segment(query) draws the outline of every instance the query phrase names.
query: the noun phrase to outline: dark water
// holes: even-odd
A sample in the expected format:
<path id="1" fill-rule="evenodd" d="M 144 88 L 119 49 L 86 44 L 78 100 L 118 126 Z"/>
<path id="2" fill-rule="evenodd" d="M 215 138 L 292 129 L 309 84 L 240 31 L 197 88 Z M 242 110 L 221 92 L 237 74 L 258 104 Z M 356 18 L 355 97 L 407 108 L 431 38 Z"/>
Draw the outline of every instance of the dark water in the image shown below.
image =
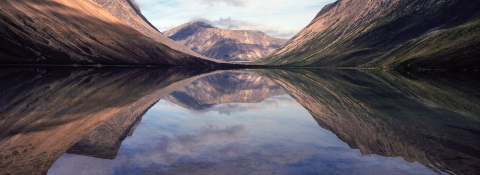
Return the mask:
<path id="1" fill-rule="evenodd" d="M 3 68 L 0 72 L 0 174 L 480 174 L 480 74 L 476 72 L 408 72 L 300 69 L 246 70 L 173 69 L 53 68 Z"/>

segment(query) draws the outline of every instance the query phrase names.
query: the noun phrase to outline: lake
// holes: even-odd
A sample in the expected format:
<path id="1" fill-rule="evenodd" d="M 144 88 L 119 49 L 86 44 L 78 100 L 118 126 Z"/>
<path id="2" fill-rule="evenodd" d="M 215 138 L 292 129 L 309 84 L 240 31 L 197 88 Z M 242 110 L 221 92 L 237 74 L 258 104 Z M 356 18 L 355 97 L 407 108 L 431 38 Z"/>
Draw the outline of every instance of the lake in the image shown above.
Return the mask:
<path id="1" fill-rule="evenodd" d="M 133 68 L 3 67 L 0 72 L 0 174 L 224 174 L 480 174 L 480 73 L 474 72 L 364 70 L 310 69 L 254 69 L 216 70 L 208 68 Z"/>

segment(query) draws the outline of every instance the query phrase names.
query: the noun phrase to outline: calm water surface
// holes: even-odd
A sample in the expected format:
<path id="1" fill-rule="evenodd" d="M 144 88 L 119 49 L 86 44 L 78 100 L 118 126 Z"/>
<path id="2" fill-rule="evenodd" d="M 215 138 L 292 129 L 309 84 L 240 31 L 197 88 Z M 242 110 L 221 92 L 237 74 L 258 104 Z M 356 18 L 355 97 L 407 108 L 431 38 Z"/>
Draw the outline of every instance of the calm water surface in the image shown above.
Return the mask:
<path id="1" fill-rule="evenodd" d="M 480 73 L 424 72 L 399 72 L 342 70 L 291 69 L 265 70 L 238 70 L 226 71 L 170 69 L 94 69 L 4 68 L 0 74 L 2 94 L 0 106 L 2 132 L 0 136 L 0 169 L 4 174 L 252 174 L 480 174 Z"/>

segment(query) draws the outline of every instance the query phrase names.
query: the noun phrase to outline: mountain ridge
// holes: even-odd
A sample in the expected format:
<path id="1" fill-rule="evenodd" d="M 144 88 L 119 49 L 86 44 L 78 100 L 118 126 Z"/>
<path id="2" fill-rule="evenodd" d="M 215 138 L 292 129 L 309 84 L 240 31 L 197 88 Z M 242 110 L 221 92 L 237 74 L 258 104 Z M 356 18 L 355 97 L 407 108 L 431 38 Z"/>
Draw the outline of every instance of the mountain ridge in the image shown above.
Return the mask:
<path id="1" fill-rule="evenodd" d="M 261 31 L 221 29 L 204 22 L 198 21 L 194 21 L 192 22 L 186 23 L 164 32 L 164 35 L 186 46 L 196 52 L 216 60 L 227 61 L 253 61 L 267 55 L 284 44 L 288 40 L 270 37 Z"/>

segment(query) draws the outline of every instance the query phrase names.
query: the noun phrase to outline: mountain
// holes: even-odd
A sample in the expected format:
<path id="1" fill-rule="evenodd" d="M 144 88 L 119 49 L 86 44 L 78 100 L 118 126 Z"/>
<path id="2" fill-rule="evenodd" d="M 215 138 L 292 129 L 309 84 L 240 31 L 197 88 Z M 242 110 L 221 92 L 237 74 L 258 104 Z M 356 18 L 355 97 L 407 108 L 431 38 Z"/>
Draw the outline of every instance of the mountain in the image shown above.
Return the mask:
<path id="1" fill-rule="evenodd" d="M 165 36 L 144 17 L 135 1 L 131 0 L 92 0 L 111 13 L 116 17 L 122 21 L 129 26 L 135 29 L 145 35 L 150 37 L 159 42 L 162 43 L 175 50 L 206 59 L 208 58 L 193 51 L 182 44 L 174 41 Z"/>
<path id="2" fill-rule="evenodd" d="M 310 24 L 278 50 L 265 58 L 260 60 L 259 64 L 276 65 L 303 66 L 346 67 L 377 67 L 415 69 L 420 68 L 465 69 L 479 69 L 480 61 L 480 7 L 480 1 L 471 0 L 343 0 L 339 0 L 324 7 L 317 15 Z"/>
<path id="3" fill-rule="evenodd" d="M 191 110 L 200 110 L 211 107 L 218 104 L 239 103 L 257 103 L 261 102 L 267 98 L 274 96 L 287 94 L 283 90 L 268 79 L 259 75 L 248 72 L 225 72 L 203 77 L 180 89 L 162 98 L 166 100 Z"/>
<path id="4" fill-rule="evenodd" d="M 74 64 L 93 65 L 99 64 L 112 65 L 186 65 L 205 66 L 216 65 L 214 61 L 203 59 L 184 52 L 171 44 L 147 35 L 154 35 L 148 28 L 152 28 L 134 7 L 123 6 L 122 9 L 126 11 L 134 11 L 138 13 L 125 13 L 123 17 L 136 20 L 128 24 L 100 6 L 92 0 L 48 0 L 42 1 L 30 0 L 20 1 L 8 0 L 3 2 L 0 8 L 0 63 L 5 64 L 53 64 L 70 65 Z M 117 5 L 121 1 L 114 1 Z M 138 27 L 132 28 L 136 23 Z"/>
<path id="5" fill-rule="evenodd" d="M 226 61 L 254 61 L 266 56 L 284 44 L 288 40 L 271 37 L 260 31 L 238 30 L 220 29 L 206 23 L 197 21 L 186 23 L 163 33 L 170 38 L 184 45 L 198 53 L 217 60 Z"/>

